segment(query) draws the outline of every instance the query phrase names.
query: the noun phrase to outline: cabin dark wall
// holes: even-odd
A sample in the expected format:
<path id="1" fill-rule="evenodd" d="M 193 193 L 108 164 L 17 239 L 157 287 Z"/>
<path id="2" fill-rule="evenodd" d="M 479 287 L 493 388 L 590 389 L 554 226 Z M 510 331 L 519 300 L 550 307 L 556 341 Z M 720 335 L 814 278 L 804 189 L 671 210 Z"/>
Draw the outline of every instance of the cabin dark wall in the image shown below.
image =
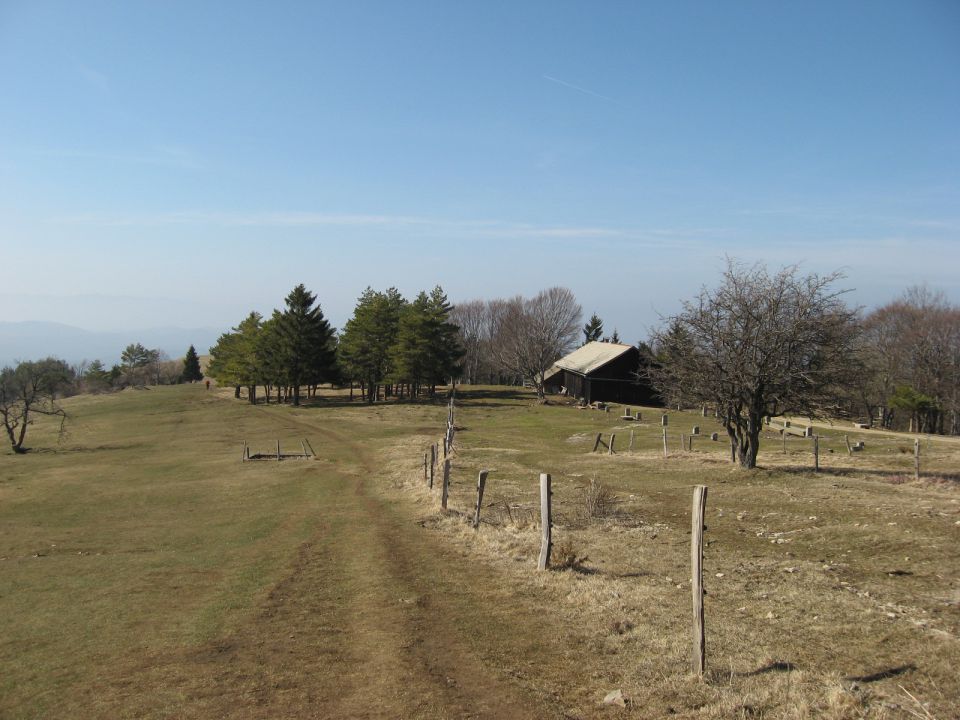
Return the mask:
<path id="1" fill-rule="evenodd" d="M 639 368 L 639 353 L 634 347 L 621 356 L 586 376 L 565 369 L 548 383 L 548 391 L 559 392 L 561 387 L 566 388 L 568 395 L 577 398 L 584 398 L 586 402 L 614 402 L 618 403 L 651 406 L 662 406 L 662 401 L 660 397 L 646 381 L 637 382 L 635 374 Z"/>

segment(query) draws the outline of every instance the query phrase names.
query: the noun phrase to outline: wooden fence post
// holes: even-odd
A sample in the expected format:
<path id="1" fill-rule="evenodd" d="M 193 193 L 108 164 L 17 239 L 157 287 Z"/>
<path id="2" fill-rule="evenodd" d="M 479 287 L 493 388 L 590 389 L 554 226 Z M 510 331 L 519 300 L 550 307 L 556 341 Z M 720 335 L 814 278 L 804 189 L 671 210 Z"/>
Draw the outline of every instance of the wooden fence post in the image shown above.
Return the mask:
<path id="1" fill-rule="evenodd" d="M 847 451 L 848 455 L 852 455 L 852 449 L 849 441 L 849 437 L 850 436 L 846 435 L 844 437 Z"/>
<path id="2" fill-rule="evenodd" d="M 667 436 L 666 429 L 664 426 L 663 431 L 663 450 L 664 458 L 667 458 L 668 454 L 667 445 Z"/>
<path id="3" fill-rule="evenodd" d="M 915 480 L 920 480 L 920 441 L 918 437 L 914 443 L 915 469 Z"/>
<path id="4" fill-rule="evenodd" d="M 428 484 L 428 488 L 432 490 L 434 483 L 436 463 L 434 461 L 435 450 L 435 446 L 431 444 L 431 462 L 430 467 Z"/>
<path id="5" fill-rule="evenodd" d="M 245 440 L 243 444 L 242 455 L 242 461 L 246 461 L 248 457 L 248 447 L 246 442 Z"/>
<path id="6" fill-rule="evenodd" d="M 592 452 L 596 452 L 602 440 L 602 433 L 598 433 L 597 436 Z"/>
<path id="7" fill-rule="evenodd" d="M 427 479 L 427 453 L 423 453 L 423 478 L 425 482 Z"/>
<path id="8" fill-rule="evenodd" d="M 445 460 L 444 464 L 442 489 L 441 502 L 441 506 L 443 510 L 447 509 L 448 494 L 449 490 L 450 472 L 451 460 Z"/>
<path id="9" fill-rule="evenodd" d="M 474 529 L 479 529 L 480 515 L 482 504 L 483 495 L 488 474 L 488 470 L 479 471 L 477 487 L 477 499 L 473 524 Z"/>
<path id="10" fill-rule="evenodd" d="M 628 451 L 632 452 L 634 446 L 635 432 L 632 428 L 630 434 L 630 438 L 628 447 Z"/>
<path id="11" fill-rule="evenodd" d="M 612 432 L 610 439 L 608 450 L 608 455 L 610 455 L 614 454 L 614 445 L 616 434 Z"/>
<path id="12" fill-rule="evenodd" d="M 315 457 L 317 455 L 316 454 L 309 440 L 305 438 L 304 441 L 310 451 L 311 456 Z"/>
<path id="13" fill-rule="evenodd" d="M 680 448 L 681 452 L 686 450 L 686 441 L 684 433 L 680 433 Z"/>
<path id="14" fill-rule="evenodd" d="M 280 442 L 278 439 L 277 444 L 277 458 L 278 462 L 281 459 Z"/>
<path id="15" fill-rule="evenodd" d="M 691 453 L 693 449 L 693 444 L 694 436 L 695 435 L 691 434 L 688 439 L 688 449 Z"/>
<path id="16" fill-rule="evenodd" d="M 542 533 L 540 554 L 538 560 L 538 570 L 546 570 L 549 566 L 551 549 L 552 547 L 551 539 L 552 525 L 551 502 L 551 475 L 541 472 L 540 477 L 541 517 Z"/>
<path id="17" fill-rule="evenodd" d="M 813 438 L 814 442 L 813 444 L 814 448 L 813 452 L 814 454 L 814 472 L 819 472 L 819 435 L 815 435 Z"/>
<path id="18" fill-rule="evenodd" d="M 307 450 L 305 442 L 301 439 L 301 445 L 303 450 L 303 454 L 305 458 L 310 457 L 310 456 Z"/>
<path id="19" fill-rule="evenodd" d="M 705 669 L 705 652 L 704 611 L 703 600 L 704 596 L 703 579 L 703 546 L 704 516 L 707 492 L 707 486 L 699 485 L 694 487 L 692 517 L 691 561 L 692 573 L 691 581 L 693 605 L 694 633 L 694 669 L 698 676 L 702 677 Z"/>

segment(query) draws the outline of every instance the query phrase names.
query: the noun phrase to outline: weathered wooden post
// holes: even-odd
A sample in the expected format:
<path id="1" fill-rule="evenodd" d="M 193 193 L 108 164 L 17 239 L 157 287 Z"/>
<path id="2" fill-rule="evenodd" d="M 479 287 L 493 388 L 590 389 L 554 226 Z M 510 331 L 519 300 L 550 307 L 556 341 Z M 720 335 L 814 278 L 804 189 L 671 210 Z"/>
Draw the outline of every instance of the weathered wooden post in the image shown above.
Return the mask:
<path id="1" fill-rule="evenodd" d="M 427 460 L 427 453 L 423 453 L 423 478 L 426 482 L 428 473 L 427 466 L 428 465 Z"/>
<path id="2" fill-rule="evenodd" d="M 691 580 L 693 607 L 694 631 L 694 669 L 698 676 L 702 677 L 705 670 L 705 625 L 703 600 L 704 596 L 703 579 L 703 547 L 704 517 L 707 492 L 707 486 L 699 485 L 694 487 L 692 521 L 691 558 L 692 576 Z"/>
<path id="3" fill-rule="evenodd" d="M 448 494 L 449 490 L 450 472 L 451 460 L 444 460 L 443 476 L 441 500 L 441 506 L 443 510 L 447 509 Z"/>
<path id="4" fill-rule="evenodd" d="M 848 455 L 852 455 L 852 448 L 850 444 L 849 438 L 848 434 L 844 436 L 846 448 L 848 453 Z"/>
<path id="5" fill-rule="evenodd" d="M 277 456 L 277 460 L 280 461 L 281 457 L 280 445 L 280 441 L 278 439 L 277 444 L 277 453 L 276 451 Z"/>
<path id="6" fill-rule="evenodd" d="M 684 434 L 680 432 L 680 448 L 681 452 L 682 452 L 686 450 L 686 439 Z"/>
<path id="7" fill-rule="evenodd" d="M 448 455 L 447 440 L 446 435 L 441 439 L 440 443 L 442 444 L 443 450 L 443 458 L 446 459 Z"/>
<path id="8" fill-rule="evenodd" d="M 631 428 L 630 434 L 630 438 L 628 448 L 628 452 L 632 452 L 634 445 L 635 435 L 635 431 Z"/>
<path id="9" fill-rule="evenodd" d="M 664 413 L 661 418 L 661 423 L 662 427 L 667 427 L 668 425 L 668 415 Z"/>
<path id="10" fill-rule="evenodd" d="M 248 447 L 246 442 L 245 440 L 243 444 L 242 455 L 242 462 L 246 461 L 248 457 Z"/>
<path id="11" fill-rule="evenodd" d="M 602 433 L 598 433 L 597 436 L 592 452 L 596 452 L 602 440 Z"/>
<path id="12" fill-rule="evenodd" d="M 693 449 L 693 445 L 694 435 L 690 435 L 688 439 L 688 449 L 691 453 Z"/>
<path id="13" fill-rule="evenodd" d="M 317 456 L 309 440 L 305 438 L 304 441 L 306 444 L 309 450 L 312 457 L 313 457 Z"/>
<path id="14" fill-rule="evenodd" d="M 819 472 L 819 435 L 814 435 L 813 439 L 814 467 L 814 472 Z"/>
<path id="15" fill-rule="evenodd" d="M 434 485 L 435 471 L 436 465 L 435 458 L 436 452 L 435 445 L 431 445 L 431 459 L 429 475 L 428 488 L 432 490 Z"/>
<path id="16" fill-rule="evenodd" d="M 914 443 L 915 472 L 915 480 L 920 480 L 920 441 L 918 437 Z"/>
<path id="17" fill-rule="evenodd" d="M 538 560 L 538 570 L 546 570 L 549 566 L 552 545 L 551 541 L 552 525 L 551 502 L 551 475 L 544 473 L 540 473 L 541 518 L 542 533 L 541 542 L 541 548 Z"/>
<path id="18" fill-rule="evenodd" d="M 667 443 L 667 434 L 665 426 L 662 431 L 663 439 L 663 450 L 664 458 L 667 458 L 668 454 Z"/>
<path id="19" fill-rule="evenodd" d="M 303 454 L 305 458 L 309 457 L 310 456 L 307 450 L 305 442 L 301 439 L 301 445 L 303 450 Z"/>
<path id="20" fill-rule="evenodd" d="M 473 524 L 473 529 L 479 529 L 480 515 L 485 485 L 489 470 L 483 470 L 479 472 L 477 487 L 477 499 Z"/>
<path id="21" fill-rule="evenodd" d="M 610 455 L 614 454 L 614 445 L 616 434 L 612 432 L 610 439 L 608 450 L 608 455 Z"/>
<path id="22" fill-rule="evenodd" d="M 780 430 L 782 438 L 782 451 L 785 455 L 787 451 L 786 448 L 786 444 L 787 434 L 785 428 Z"/>

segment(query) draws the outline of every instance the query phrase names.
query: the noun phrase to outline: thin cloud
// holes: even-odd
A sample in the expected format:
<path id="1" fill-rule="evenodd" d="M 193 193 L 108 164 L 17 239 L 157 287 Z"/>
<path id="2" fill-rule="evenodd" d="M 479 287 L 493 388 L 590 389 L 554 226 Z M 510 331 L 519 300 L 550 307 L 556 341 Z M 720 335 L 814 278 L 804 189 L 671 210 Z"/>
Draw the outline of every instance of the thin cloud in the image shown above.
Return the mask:
<path id="1" fill-rule="evenodd" d="M 544 74 L 542 77 L 549 81 L 574 90 L 581 93 L 607 101 L 619 105 L 620 103 L 615 99 L 576 85 L 552 76 Z"/>

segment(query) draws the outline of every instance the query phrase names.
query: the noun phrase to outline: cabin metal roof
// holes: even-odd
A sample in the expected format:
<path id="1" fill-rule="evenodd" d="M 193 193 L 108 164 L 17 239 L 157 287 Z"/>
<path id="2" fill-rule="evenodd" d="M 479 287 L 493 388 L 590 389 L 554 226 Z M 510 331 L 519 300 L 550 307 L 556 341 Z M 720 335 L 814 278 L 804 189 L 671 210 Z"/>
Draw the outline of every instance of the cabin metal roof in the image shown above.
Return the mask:
<path id="1" fill-rule="evenodd" d="M 633 349 L 631 345 L 618 344 L 594 341 L 581 347 L 557 361 L 545 374 L 546 379 L 550 377 L 560 370 L 565 370 L 579 374 L 586 375 L 597 370 Z"/>

